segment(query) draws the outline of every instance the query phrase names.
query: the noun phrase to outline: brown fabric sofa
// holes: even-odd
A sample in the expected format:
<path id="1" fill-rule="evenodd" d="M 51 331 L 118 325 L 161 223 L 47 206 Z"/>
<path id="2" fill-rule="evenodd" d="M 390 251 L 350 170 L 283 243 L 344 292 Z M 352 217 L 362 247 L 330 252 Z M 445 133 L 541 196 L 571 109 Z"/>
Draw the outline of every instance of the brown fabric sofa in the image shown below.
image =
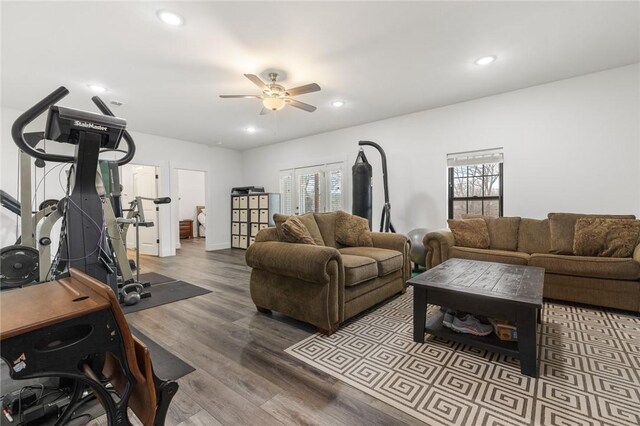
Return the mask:
<path id="1" fill-rule="evenodd" d="M 404 235 L 372 232 L 373 247 L 344 247 L 335 241 L 335 213 L 310 214 L 319 228 L 323 245 L 297 244 L 279 241 L 276 227 L 264 229 L 257 234 L 255 243 L 250 246 L 246 253 L 246 262 L 252 269 L 250 281 L 250 294 L 259 312 L 276 311 L 316 326 L 320 332 L 328 335 L 334 332 L 340 323 L 396 294 L 405 291 L 405 282 L 410 278 L 409 241 Z"/>
<path id="2" fill-rule="evenodd" d="M 453 234 L 447 229 L 428 233 L 423 240 L 427 255 L 427 268 L 433 267 L 450 258 L 461 258 L 521 265 L 537 266 L 545 268 L 544 297 L 640 312 L 640 243 L 635 249 L 631 257 L 623 258 L 576 256 L 568 253 L 568 248 L 573 246 L 574 227 L 578 218 L 587 216 L 629 218 L 636 218 L 632 216 L 583 215 L 564 213 L 550 213 L 547 219 L 541 220 L 522 218 L 485 218 L 489 232 L 490 245 L 489 249 L 479 249 L 456 246 Z"/>

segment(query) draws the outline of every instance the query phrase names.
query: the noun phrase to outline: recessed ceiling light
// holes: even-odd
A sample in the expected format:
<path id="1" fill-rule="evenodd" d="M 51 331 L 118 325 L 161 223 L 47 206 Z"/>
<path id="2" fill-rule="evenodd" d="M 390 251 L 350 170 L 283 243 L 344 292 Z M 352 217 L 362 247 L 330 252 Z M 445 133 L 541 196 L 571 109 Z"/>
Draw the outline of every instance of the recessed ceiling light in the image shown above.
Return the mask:
<path id="1" fill-rule="evenodd" d="M 250 126 L 245 129 L 248 133 L 254 133 L 256 132 L 256 128 L 252 126 Z"/>
<path id="2" fill-rule="evenodd" d="M 337 100 L 333 102 L 332 101 L 332 106 L 335 107 L 341 107 L 345 104 L 344 101 Z"/>
<path id="3" fill-rule="evenodd" d="M 173 12 L 166 10 L 159 10 L 157 13 L 158 18 L 163 22 L 169 25 L 174 26 L 179 26 L 184 23 L 184 19 L 179 15 Z"/>
<path id="4" fill-rule="evenodd" d="M 107 89 L 103 86 L 95 84 L 88 84 L 88 87 L 93 91 L 99 93 L 103 93 L 107 91 Z"/>
<path id="5" fill-rule="evenodd" d="M 476 65 L 487 65 L 493 62 L 497 59 L 497 57 L 492 55 L 493 56 L 485 56 L 478 59 L 475 62 Z"/>

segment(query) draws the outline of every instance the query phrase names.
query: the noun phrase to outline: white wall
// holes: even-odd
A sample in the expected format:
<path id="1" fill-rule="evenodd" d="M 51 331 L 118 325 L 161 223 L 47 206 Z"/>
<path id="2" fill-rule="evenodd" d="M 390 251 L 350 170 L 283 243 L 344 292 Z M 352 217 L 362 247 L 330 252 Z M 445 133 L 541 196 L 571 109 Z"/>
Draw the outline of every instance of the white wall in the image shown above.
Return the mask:
<path id="1" fill-rule="evenodd" d="M 130 131 L 137 145 L 136 155 L 133 161 L 137 164 L 157 166 L 159 171 L 159 196 L 170 196 L 174 199 L 178 200 L 177 169 L 196 169 L 205 171 L 208 190 L 205 199 L 208 216 L 207 239 L 206 245 L 207 251 L 230 247 L 230 210 L 228 202 L 231 187 L 240 185 L 242 178 L 241 153 L 237 151 L 188 142 L 154 135 Z M 0 187 L 16 197 L 18 151 L 10 136 L 12 122 L 19 116 L 20 111 L 0 107 L 1 120 L 0 137 Z M 160 206 L 159 228 L 161 241 L 160 256 L 174 256 L 178 230 L 178 203 Z M 0 247 L 15 243 L 15 217 L 5 209 L 0 209 Z M 46 198 L 59 198 L 63 193 L 58 182 L 58 168 L 46 177 Z M 43 130 L 44 122 L 34 123 L 27 130 Z M 61 149 L 72 153 L 73 146 L 63 147 Z M 61 144 L 51 143 L 48 150 L 57 145 Z M 38 200 L 42 201 L 43 197 L 39 195 Z M 49 164 L 47 170 L 54 166 Z"/>
<path id="2" fill-rule="evenodd" d="M 200 206 L 205 205 L 205 175 L 203 171 L 187 170 L 180 169 L 178 173 L 179 203 L 179 213 L 178 220 L 193 220 L 193 235 L 197 237 L 197 221 L 196 206 Z"/>
<path id="3" fill-rule="evenodd" d="M 279 191 L 278 171 L 287 167 L 309 165 L 328 159 L 348 158 L 349 168 L 356 159 L 359 139 L 379 142 L 387 153 L 392 221 L 400 233 L 419 227 L 433 229 L 445 227 L 447 215 L 447 186 L 446 153 L 498 147 L 504 147 L 504 215 L 543 218 L 551 211 L 607 213 L 640 213 L 640 65 L 628 66 L 448 106 L 245 151 L 243 157 L 245 184 L 264 185 L 267 191 Z M 378 224 L 383 201 L 381 168 L 378 153 L 367 147 L 366 154 L 374 169 L 374 226 Z M 350 211 L 350 193 L 344 205 Z"/>

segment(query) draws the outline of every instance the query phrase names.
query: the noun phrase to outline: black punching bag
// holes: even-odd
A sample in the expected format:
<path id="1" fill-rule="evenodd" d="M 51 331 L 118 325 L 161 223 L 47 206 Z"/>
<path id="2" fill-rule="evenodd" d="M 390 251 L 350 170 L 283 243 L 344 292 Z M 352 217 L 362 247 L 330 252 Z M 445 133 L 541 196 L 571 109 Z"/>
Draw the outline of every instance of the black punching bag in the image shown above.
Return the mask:
<path id="1" fill-rule="evenodd" d="M 368 161 L 362 149 L 361 148 L 354 164 L 352 167 L 352 214 L 368 219 L 370 230 L 372 225 L 372 167 Z"/>

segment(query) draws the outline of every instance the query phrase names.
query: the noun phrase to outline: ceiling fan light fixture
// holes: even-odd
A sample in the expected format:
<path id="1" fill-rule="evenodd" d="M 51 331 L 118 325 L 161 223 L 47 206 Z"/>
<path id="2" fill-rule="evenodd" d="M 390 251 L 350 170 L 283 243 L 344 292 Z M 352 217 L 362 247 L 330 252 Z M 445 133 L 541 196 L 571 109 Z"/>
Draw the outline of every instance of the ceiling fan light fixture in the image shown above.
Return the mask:
<path id="1" fill-rule="evenodd" d="M 263 100 L 263 106 L 268 109 L 274 111 L 276 111 L 282 109 L 285 105 L 285 100 L 279 97 L 268 97 L 264 99 Z"/>
<path id="2" fill-rule="evenodd" d="M 87 84 L 88 88 L 94 92 L 99 93 L 105 93 L 107 90 L 107 88 L 101 85 L 97 84 Z"/>
<path id="3" fill-rule="evenodd" d="M 332 102 L 332 106 L 338 108 L 344 106 L 345 102 L 340 100 L 337 100 Z"/>

